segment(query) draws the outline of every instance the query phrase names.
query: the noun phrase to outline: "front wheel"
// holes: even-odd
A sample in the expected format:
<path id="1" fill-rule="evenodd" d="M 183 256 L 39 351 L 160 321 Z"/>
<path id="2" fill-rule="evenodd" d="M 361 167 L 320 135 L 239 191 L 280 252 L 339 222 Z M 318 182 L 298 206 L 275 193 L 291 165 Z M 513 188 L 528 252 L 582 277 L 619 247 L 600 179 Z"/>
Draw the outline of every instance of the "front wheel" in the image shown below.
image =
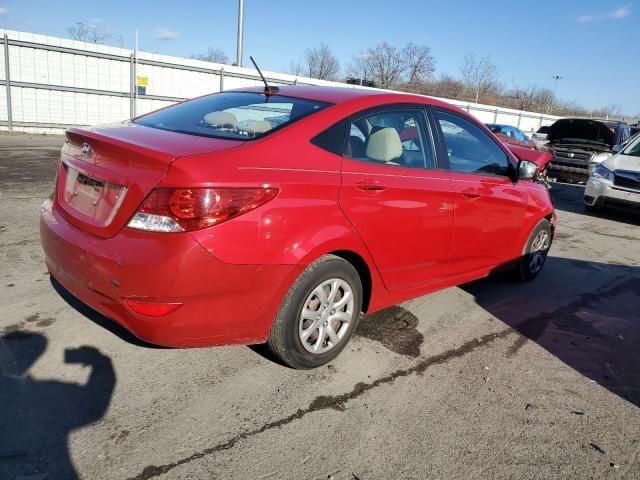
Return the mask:
<path id="1" fill-rule="evenodd" d="M 282 303 L 271 330 L 267 344 L 272 353 L 282 361 L 293 368 L 302 369 L 316 368 L 333 360 L 344 348 L 354 331 L 360 316 L 362 305 L 362 285 L 358 272 L 348 261 L 333 255 L 325 255 L 309 265 L 293 284 Z"/>
<path id="2" fill-rule="evenodd" d="M 522 282 L 527 282 L 533 280 L 540 272 L 545 264 L 552 240 L 552 230 L 551 225 L 547 219 L 542 219 L 533 230 L 525 246 L 516 271 L 516 279 Z"/>

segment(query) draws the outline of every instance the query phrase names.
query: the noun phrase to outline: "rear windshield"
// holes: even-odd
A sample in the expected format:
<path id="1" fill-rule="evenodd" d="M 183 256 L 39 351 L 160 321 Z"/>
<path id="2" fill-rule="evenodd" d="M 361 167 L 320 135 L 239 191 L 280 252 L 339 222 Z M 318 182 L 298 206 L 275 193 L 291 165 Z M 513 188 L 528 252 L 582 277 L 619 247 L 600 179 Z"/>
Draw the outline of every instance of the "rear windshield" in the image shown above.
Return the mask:
<path id="1" fill-rule="evenodd" d="M 229 92 L 212 95 L 195 99 L 149 114 L 135 120 L 136 123 L 144 126 L 193 135 L 242 140 L 251 140 L 261 137 L 278 128 L 284 126 L 329 106 L 331 104 L 277 95 L 268 96 L 257 93 Z"/>

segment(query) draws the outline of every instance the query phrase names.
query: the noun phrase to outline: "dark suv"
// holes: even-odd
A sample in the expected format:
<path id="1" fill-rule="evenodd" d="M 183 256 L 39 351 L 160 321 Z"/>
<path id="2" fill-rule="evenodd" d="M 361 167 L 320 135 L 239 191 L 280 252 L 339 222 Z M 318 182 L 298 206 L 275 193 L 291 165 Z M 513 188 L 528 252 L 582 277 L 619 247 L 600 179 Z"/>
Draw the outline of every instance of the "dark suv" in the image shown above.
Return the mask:
<path id="1" fill-rule="evenodd" d="M 623 122 L 600 121 L 588 119 L 562 119 L 555 122 L 549 129 L 547 149 L 553 154 L 553 159 L 548 168 L 549 177 L 565 180 L 585 182 L 595 167 L 611 155 L 613 147 L 627 141 L 631 134 L 630 126 Z"/>

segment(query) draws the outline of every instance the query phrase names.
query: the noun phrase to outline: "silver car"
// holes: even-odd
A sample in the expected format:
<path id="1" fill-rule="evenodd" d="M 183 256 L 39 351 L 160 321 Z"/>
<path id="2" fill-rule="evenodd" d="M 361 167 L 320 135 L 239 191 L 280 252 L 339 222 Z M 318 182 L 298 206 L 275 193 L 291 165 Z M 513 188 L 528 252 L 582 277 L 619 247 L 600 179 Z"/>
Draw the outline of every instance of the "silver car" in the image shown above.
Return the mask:
<path id="1" fill-rule="evenodd" d="M 597 165 L 591 174 L 586 185 L 584 197 L 585 208 L 589 211 L 595 210 L 606 205 L 618 205 L 636 207 L 640 207 L 640 135 L 636 135 L 633 139 L 625 144 L 620 151 Z"/>

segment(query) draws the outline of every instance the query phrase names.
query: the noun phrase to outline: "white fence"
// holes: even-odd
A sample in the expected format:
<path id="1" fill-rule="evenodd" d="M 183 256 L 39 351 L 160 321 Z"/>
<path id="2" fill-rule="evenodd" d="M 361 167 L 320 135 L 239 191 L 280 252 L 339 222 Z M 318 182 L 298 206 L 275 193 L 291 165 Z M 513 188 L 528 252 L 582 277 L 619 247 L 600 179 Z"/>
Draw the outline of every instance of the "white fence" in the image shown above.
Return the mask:
<path id="1" fill-rule="evenodd" d="M 141 52 L 31 33 L 0 29 L 0 86 L 4 86 L 6 95 L 0 94 L 0 130 L 19 131 L 35 133 L 59 133 L 71 126 L 100 124 L 118 121 L 151 111 L 184 99 L 223 90 L 262 84 L 256 70 L 195 60 Z M 483 122 L 502 123 L 518 126 L 526 132 L 554 122 L 558 117 L 451 100 L 444 100 L 468 111 Z M 272 72 L 264 72 L 269 82 L 276 85 L 294 83 L 345 87 L 344 84 Z"/>

